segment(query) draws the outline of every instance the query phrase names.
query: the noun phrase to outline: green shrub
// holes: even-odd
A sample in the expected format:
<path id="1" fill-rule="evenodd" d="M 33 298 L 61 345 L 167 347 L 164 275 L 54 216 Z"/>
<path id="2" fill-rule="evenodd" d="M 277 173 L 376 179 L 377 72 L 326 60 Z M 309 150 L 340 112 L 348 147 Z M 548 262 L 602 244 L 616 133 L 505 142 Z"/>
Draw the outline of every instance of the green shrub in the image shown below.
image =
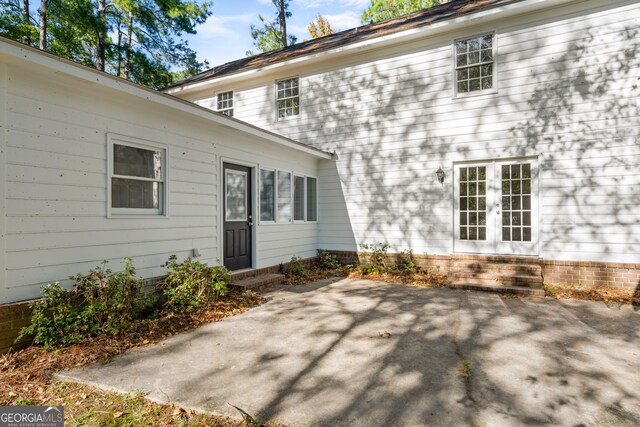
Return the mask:
<path id="1" fill-rule="evenodd" d="M 297 256 L 292 256 L 292 257 L 288 264 L 283 269 L 285 275 L 290 278 L 306 278 L 308 273 L 301 257 Z"/>
<path id="2" fill-rule="evenodd" d="M 420 270 L 416 263 L 411 249 L 401 251 L 393 265 L 389 268 L 392 272 L 403 275 L 410 275 L 415 274 Z"/>
<path id="3" fill-rule="evenodd" d="M 363 243 L 361 246 L 364 251 L 364 262 L 361 262 L 359 266 L 360 271 L 364 274 L 372 274 L 376 275 L 386 271 L 386 261 L 387 251 L 389 247 L 388 243 L 372 244 Z"/>
<path id="4" fill-rule="evenodd" d="M 227 286 L 231 277 L 230 271 L 222 266 L 210 266 L 204 263 L 187 258 L 181 263 L 177 263 L 177 257 L 173 254 L 166 263 L 167 271 L 167 276 L 162 286 L 163 293 L 167 299 L 165 308 L 169 311 L 175 313 L 183 311 L 191 312 L 198 309 L 204 304 L 215 300 L 225 295 L 227 291 Z"/>
<path id="5" fill-rule="evenodd" d="M 320 266 L 325 269 L 334 270 L 342 267 L 338 260 L 336 255 L 327 250 L 322 249 L 318 250 L 320 258 Z"/>
<path id="6" fill-rule="evenodd" d="M 137 277 L 131 259 L 124 258 L 124 272 L 113 273 L 107 266 L 109 262 L 105 261 L 85 275 L 79 273 L 71 278 L 75 283 L 71 290 L 64 290 L 57 281 L 42 287 L 42 298 L 31 303 L 32 316 L 30 325 L 21 329 L 18 340 L 25 336 L 33 336 L 35 344 L 51 347 L 57 347 L 71 344 L 90 336 L 106 334 L 115 334 L 130 327 L 142 311 L 150 305 L 150 298 L 142 296 L 141 291 L 142 278 Z"/>

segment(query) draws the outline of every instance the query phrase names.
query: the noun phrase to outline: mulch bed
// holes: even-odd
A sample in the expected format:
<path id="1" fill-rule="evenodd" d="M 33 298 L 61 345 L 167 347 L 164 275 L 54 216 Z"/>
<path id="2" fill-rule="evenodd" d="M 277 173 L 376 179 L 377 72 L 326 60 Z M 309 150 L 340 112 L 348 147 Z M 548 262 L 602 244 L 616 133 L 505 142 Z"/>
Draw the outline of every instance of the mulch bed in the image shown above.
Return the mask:
<path id="1" fill-rule="evenodd" d="M 573 299 L 604 302 L 608 304 L 630 304 L 636 307 L 640 307 L 640 290 L 602 286 L 590 288 L 572 285 L 544 285 L 546 296 L 559 299 Z"/>

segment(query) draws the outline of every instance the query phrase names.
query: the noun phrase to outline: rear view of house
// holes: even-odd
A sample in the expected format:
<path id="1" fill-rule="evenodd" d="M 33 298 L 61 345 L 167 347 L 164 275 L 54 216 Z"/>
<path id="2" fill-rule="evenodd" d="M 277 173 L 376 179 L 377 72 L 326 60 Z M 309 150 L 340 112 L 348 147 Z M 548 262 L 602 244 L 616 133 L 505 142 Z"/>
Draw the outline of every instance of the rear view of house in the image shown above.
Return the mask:
<path id="1" fill-rule="evenodd" d="M 318 206 L 319 246 L 352 254 L 366 243 L 388 242 L 393 253 L 411 249 L 425 264 L 445 266 L 459 282 L 494 280 L 526 283 L 557 282 L 590 285 L 605 284 L 635 288 L 640 282 L 640 214 L 637 209 L 640 198 L 640 104 L 640 6 L 637 1 L 486 0 L 470 2 L 458 1 L 391 20 L 362 27 L 216 67 L 167 89 L 168 93 L 336 154 L 334 160 L 321 165 Z M 495 271 L 508 271 L 510 277 L 496 277 Z"/>

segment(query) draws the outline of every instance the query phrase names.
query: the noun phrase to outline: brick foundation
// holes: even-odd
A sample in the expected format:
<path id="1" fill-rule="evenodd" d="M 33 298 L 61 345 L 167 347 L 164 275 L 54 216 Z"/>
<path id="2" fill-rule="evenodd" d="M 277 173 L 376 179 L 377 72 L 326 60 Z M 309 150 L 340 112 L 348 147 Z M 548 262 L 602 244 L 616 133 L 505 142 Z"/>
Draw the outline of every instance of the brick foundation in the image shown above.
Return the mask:
<path id="1" fill-rule="evenodd" d="M 417 265 L 424 269 L 439 266 L 444 273 L 449 273 L 454 260 L 467 259 L 475 259 L 487 262 L 539 262 L 542 267 L 542 275 L 546 284 L 559 285 L 580 285 L 586 287 L 608 286 L 631 289 L 640 289 L 640 264 L 606 263 L 570 261 L 558 261 L 521 257 L 488 256 L 470 255 L 427 255 L 415 254 L 414 258 Z M 348 251 L 331 251 L 342 264 L 353 264 L 366 259 L 367 254 Z M 388 254 L 387 259 L 391 262 L 397 258 L 398 254 Z"/>
<path id="2" fill-rule="evenodd" d="M 607 286 L 631 289 L 640 289 L 640 264 L 607 263 L 559 261 L 543 260 L 543 273 L 545 283 L 554 285 L 580 285 L 586 287 L 592 287 Z"/>
<path id="3" fill-rule="evenodd" d="M 18 343 L 15 342 L 21 328 L 28 325 L 31 319 L 31 311 L 28 306 L 29 301 L 0 305 L 0 354 L 6 353 L 11 349 L 15 350 L 27 347 L 31 342 L 29 338 L 24 338 Z"/>

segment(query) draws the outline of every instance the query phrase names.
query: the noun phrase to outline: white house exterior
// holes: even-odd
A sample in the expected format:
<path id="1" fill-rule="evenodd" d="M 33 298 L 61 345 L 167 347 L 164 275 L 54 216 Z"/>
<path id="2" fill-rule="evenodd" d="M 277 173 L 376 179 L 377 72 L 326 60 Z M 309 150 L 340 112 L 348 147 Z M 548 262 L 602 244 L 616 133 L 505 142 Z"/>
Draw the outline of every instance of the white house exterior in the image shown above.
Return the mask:
<path id="1" fill-rule="evenodd" d="M 116 271 L 124 257 L 132 257 L 140 275 L 150 277 L 163 275 L 163 263 L 173 254 L 181 258 L 199 255 L 201 260 L 213 264 L 224 261 L 223 234 L 226 206 L 230 217 L 247 226 L 251 247 L 242 249 L 249 268 L 262 268 L 290 260 L 292 256 L 312 257 L 320 244 L 317 221 L 300 221 L 261 226 L 250 216 L 256 213 L 255 199 L 259 168 L 277 169 L 305 177 L 319 177 L 321 164 L 331 158 L 330 154 L 189 103 L 3 39 L 0 43 L 0 247 L 0 304 L 38 297 L 41 284 L 64 279 L 79 272 L 85 272 L 105 258 Z M 226 205 L 223 164 L 248 167 L 249 176 L 230 171 Z"/>
<path id="2" fill-rule="evenodd" d="M 499 0 L 454 1 L 440 7 L 224 65 L 168 89 L 170 97 L 13 42 L 0 41 L 0 304 L 38 297 L 40 285 L 86 270 L 107 258 L 116 270 L 122 257 L 131 257 L 142 276 L 160 276 L 168 256 L 197 256 L 209 263 L 221 262 L 235 270 L 272 268 L 295 257 L 310 258 L 321 248 L 354 254 L 366 243 L 389 243 L 392 253 L 411 249 L 426 265 L 440 264 L 453 273 L 461 256 L 494 261 L 508 255 L 516 283 L 522 270 L 544 276 L 544 281 L 638 287 L 640 283 L 640 104 L 640 4 L 636 1 Z"/>
<path id="3" fill-rule="evenodd" d="M 415 254 L 440 257 L 461 254 L 525 256 L 543 259 L 552 280 L 597 284 L 605 275 L 611 283 L 635 288 L 640 282 L 640 172 L 640 4 L 636 1 L 488 0 L 467 3 L 459 0 L 428 11 L 353 30 L 215 68 L 166 90 L 171 94 L 215 110 L 220 96 L 233 99 L 233 117 L 336 154 L 334 161 L 321 164 L 319 196 L 319 246 L 327 249 L 355 251 L 364 243 L 388 242 L 393 252 L 412 249 Z M 439 169 L 445 173 L 442 185 L 436 176 Z"/>

